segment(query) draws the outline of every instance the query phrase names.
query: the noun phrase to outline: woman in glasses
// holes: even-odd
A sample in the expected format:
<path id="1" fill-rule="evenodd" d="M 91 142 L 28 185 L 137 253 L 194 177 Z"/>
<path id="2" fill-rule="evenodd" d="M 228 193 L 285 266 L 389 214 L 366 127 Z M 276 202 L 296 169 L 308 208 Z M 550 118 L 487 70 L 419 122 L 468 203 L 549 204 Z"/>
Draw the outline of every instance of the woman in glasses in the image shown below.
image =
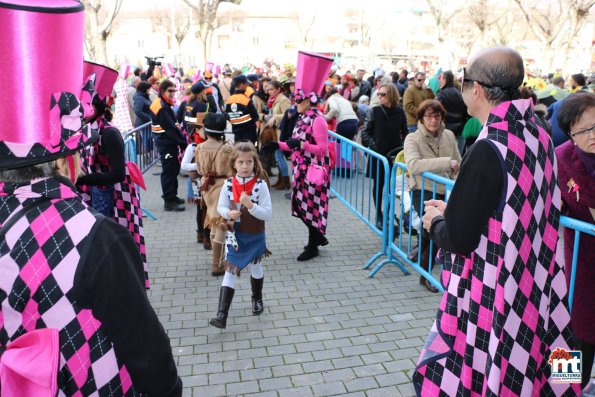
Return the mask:
<path id="1" fill-rule="evenodd" d="M 380 86 L 376 92 L 380 106 L 375 106 L 370 108 L 364 121 L 364 126 L 362 132 L 362 144 L 374 151 L 384 156 L 395 149 L 401 147 L 404 138 L 407 134 L 406 116 L 400 105 L 400 96 L 395 86 L 391 82 Z M 371 167 L 368 171 L 368 175 L 374 179 L 373 196 L 376 209 L 376 221 L 378 229 L 382 229 L 382 199 L 385 175 L 383 166 L 378 169 L 378 161 L 372 161 Z M 392 159 L 387 159 L 389 162 L 389 170 L 392 166 Z"/>
<path id="2" fill-rule="evenodd" d="M 591 224 L 595 222 L 595 94 L 581 92 L 565 99 L 561 106 L 558 119 L 560 127 L 571 139 L 555 149 L 558 160 L 558 182 L 561 188 L 563 214 Z M 595 283 L 595 250 L 595 237 L 583 233 L 580 238 L 578 259 L 571 317 L 571 324 L 574 335 L 575 349 L 582 351 L 582 369 L 581 388 L 585 387 L 589 379 L 594 359 L 595 341 L 595 319 L 593 313 L 595 298 L 595 291 L 592 287 Z M 574 244 L 574 231 L 566 228 L 564 232 L 564 252 L 567 282 L 570 280 L 573 248 Z"/>
<path id="3" fill-rule="evenodd" d="M 423 185 L 421 173 L 428 172 L 433 173 L 450 179 L 454 179 L 459 169 L 461 158 L 457 145 L 457 141 L 453 132 L 445 128 L 444 122 L 446 111 L 441 102 L 435 99 L 430 99 L 422 102 L 417 110 L 417 131 L 408 135 L 405 140 L 405 160 L 410 176 L 409 185 L 412 190 L 412 203 L 419 216 L 423 215 L 423 201 L 433 199 L 433 182 L 426 179 Z M 421 265 L 425 270 L 429 270 L 429 234 L 423 229 L 422 234 L 421 249 L 417 255 L 421 255 Z M 432 292 L 439 292 L 422 274 L 419 283 Z M 444 185 L 436 184 L 436 192 L 435 199 L 444 200 L 445 190 Z"/>

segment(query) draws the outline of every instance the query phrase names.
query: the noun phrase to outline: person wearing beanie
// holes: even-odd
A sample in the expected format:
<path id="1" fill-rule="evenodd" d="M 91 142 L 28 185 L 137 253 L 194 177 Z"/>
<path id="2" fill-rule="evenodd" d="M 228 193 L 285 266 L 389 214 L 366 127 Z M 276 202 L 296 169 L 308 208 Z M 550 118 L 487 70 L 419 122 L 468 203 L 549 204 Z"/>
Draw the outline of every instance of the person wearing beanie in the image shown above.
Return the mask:
<path id="1" fill-rule="evenodd" d="M 227 121 L 223 114 L 210 113 L 205 117 L 203 130 L 207 140 L 196 147 L 195 156 L 198 174 L 202 175 L 201 188 L 203 198 L 206 208 L 203 227 L 210 230 L 210 239 L 212 247 L 212 260 L 211 273 L 214 277 L 223 275 L 225 272 L 223 264 L 225 236 L 225 232 L 219 229 L 218 225 L 222 222 L 222 218 L 216 210 L 221 189 L 225 181 L 231 174 L 229 163 L 229 157 L 231 153 L 231 147 L 225 140 L 225 132 Z"/>
<path id="2" fill-rule="evenodd" d="M 255 145 L 257 138 L 257 132 L 259 125 L 259 118 L 257 110 L 251 99 L 246 96 L 246 90 L 249 85 L 249 81 L 245 75 L 240 75 L 233 78 L 234 88 L 234 93 L 228 99 L 226 103 L 225 110 L 231 123 L 235 141 L 250 141 Z"/>
<path id="3" fill-rule="evenodd" d="M 198 82 L 191 86 L 191 92 L 184 109 L 184 123 L 191 139 L 191 143 L 187 149 L 182 162 L 182 168 L 195 178 L 188 178 L 189 187 L 189 191 L 188 195 L 189 199 L 197 204 L 197 242 L 203 244 L 204 249 L 211 250 L 210 231 L 209 227 L 204 227 L 204 219 L 206 215 L 206 208 L 201 194 L 195 195 L 195 186 L 198 182 L 198 179 L 202 178 L 202 174 L 192 175 L 197 171 L 197 167 L 194 154 L 196 146 L 206 140 L 203 129 L 204 125 L 204 119 L 208 113 L 216 113 L 216 108 L 209 103 L 206 94 L 206 87 L 202 82 Z"/>
<path id="4" fill-rule="evenodd" d="M 152 131 L 154 140 L 158 150 L 162 166 L 161 180 L 162 194 L 165 211 L 185 211 L 184 200 L 177 196 L 178 184 L 177 176 L 180 170 L 180 165 L 178 157 L 181 148 L 183 153 L 187 146 L 187 141 L 183 135 L 176 121 L 176 117 L 173 108 L 175 95 L 177 90 L 173 82 L 166 79 L 161 83 L 160 90 L 160 96 L 152 103 L 150 108 L 152 113 Z"/>

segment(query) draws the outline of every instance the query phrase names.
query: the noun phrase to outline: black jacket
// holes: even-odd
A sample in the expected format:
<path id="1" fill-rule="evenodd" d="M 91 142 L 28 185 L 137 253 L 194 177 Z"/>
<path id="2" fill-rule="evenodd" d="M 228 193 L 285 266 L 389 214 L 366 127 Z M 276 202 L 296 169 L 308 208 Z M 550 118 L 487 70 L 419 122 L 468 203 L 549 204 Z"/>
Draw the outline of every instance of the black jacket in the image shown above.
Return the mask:
<path id="1" fill-rule="evenodd" d="M 137 118 L 135 123 L 135 127 L 138 127 L 151 121 L 151 113 L 150 109 L 151 103 L 148 94 L 141 92 L 137 91 L 134 95 L 134 108 L 135 114 Z"/>
<path id="2" fill-rule="evenodd" d="M 375 106 L 370 109 L 366 117 L 362 134 L 362 144 L 380 154 L 385 155 L 394 149 L 403 146 L 403 140 L 408 133 L 405 113 L 400 106 L 389 108 L 382 106 Z"/>
<path id="3" fill-rule="evenodd" d="M 442 103 L 446 110 L 445 124 L 446 128 L 452 131 L 457 137 L 461 134 L 465 124 L 469 117 L 466 106 L 463 100 L 460 90 L 452 86 L 450 87 L 445 87 L 438 92 L 437 99 Z"/>

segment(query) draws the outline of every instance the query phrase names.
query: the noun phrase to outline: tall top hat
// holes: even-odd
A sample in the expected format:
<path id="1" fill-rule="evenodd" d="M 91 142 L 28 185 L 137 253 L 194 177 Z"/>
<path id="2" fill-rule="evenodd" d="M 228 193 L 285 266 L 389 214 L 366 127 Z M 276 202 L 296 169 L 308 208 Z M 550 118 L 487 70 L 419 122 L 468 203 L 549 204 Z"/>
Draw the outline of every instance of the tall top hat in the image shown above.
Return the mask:
<path id="1" fill-rule="evenodd" d="M 101 100 L 111 96 L 114 85 L 116 82 L 119 75 L 119 72 L 111 68 L 89 61 L 84 61 L 83 68 L 83 77 L 86 78 L 94 73 L 95 75 L 95 91 Z"/>
<path id="2" fill-rule="evenodd" d="M 308 99 L 313 103 L 318 102 L 318 96 L 321 92 L 331 67 L 333 63 L 333 59 L 325 56 L 321 54 L 299 51 L 298 56 L 295 87 L 297 100 Z"/>
<path id="3" fill-rule="evenodd" d="M 76 151 L 97 138 L 97 131 L 82 121 L 93 114 L 91 102 L 94 91 L 94 75 L 86 82 L 83 76 L 83 48 L 84 6 L 77 0 L 3 0 L 0 4 L 0 45 L 3 53 L 0 59 L 0 84 L 5 98 L 9 98 L 0 108 L 0 118 L 2 125 L 0 135 L 0 169 L 13 169 L 41 163 L 56 159 Z"/>

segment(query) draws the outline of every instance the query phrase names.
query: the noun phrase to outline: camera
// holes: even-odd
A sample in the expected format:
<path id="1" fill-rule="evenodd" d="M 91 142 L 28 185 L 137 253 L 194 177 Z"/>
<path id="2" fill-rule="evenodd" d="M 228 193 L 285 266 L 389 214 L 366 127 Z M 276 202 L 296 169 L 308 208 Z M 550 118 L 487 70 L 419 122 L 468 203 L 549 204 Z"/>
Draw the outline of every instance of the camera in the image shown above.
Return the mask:
<path id="1" fill-rule="evenodd" d="M 149 67 L 161 66 L 162 63 L 161 60 L 163 57 L 164 56 L 150 57 L 145 56 L 145 58 L 147 61 Z"/>

